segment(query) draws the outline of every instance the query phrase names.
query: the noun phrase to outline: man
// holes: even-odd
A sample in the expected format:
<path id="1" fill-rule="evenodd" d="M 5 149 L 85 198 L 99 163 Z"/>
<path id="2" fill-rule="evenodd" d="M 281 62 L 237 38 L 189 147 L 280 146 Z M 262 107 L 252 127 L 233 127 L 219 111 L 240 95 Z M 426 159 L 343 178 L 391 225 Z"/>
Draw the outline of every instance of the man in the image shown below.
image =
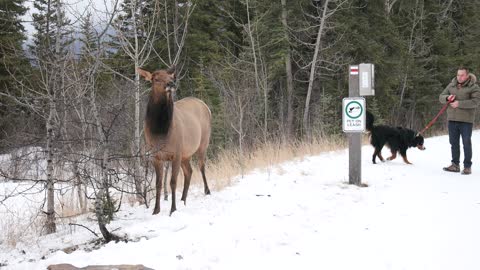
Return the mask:
<path id="1" fill-rule="evenodd" d="M 451 146 L 451 152 L 452 156 L 451 165 L 442 169 L 451 172 L 460 172 L 460 135 L 462 139 L 464 151 L 464 167 L 462 174 L 467 175 L 471 174 L 472 156 L 472 146 L 471 139 L 473 124 L 475 117 L 475 111 L 480 103 L 480 88 L 476 83 L 476 78 L 474 74 L 470 73 L 468 69 L 464 67 L 460 67 L 457 71 L 457 75 L 439 96 L 439 101 L 443 104 L 450 102 L 447 112 L 449 139 Z"/>

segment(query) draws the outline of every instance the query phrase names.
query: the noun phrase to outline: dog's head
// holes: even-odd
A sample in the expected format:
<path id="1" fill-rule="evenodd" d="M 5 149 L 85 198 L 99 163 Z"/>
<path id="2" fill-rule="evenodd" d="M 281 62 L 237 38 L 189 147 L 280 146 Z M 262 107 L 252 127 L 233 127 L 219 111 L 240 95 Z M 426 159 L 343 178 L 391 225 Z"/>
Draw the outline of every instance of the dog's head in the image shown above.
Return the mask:
<path id="1" fill-rule="evenodd" d="M 421 150 L 425 150 L 426 148 L 424 146 L 424 138 L 421 134 L 417 133 L 415 136 L 415 137 L 412 143 L 412 146 L 416 147 Z"/>

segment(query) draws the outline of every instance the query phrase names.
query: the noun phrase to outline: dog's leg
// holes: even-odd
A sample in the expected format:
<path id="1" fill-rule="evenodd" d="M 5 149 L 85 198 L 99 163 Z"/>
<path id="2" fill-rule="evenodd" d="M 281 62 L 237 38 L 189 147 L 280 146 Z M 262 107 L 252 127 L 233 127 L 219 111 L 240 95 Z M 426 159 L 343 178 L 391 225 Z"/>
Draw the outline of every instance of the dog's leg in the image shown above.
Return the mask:
<path id="1" fill-rule="evenodd" d="M 390 161 L 395 159 L 397 155 L 397 151 L 391 150 L 392 155 L 386 159 Z"/>
<path id="2" fill-rule="evenodd" d="M 373 165 L 374 164 L 376 164 L 376 157 L 378 153 L 378 152 L 377 148 L 375 148 L 372 158 Z"/>
<path id="3" fill-rule="evenodd" d="M 380 150 L 378 153 L 379 160 L 380 159 L 383 163 L 385 160 L 382 155 Z"/>
<path id="4" fill-rule="evenodd" d="M 376 156 L 378 156 L 381 161 L 384 162 L 384 159 L 381 154 L 382 147 L 375 147 L 375 149 L 372 159 L 372 161 L 375 165 L 376 163 Z"/>
<path id="5" fill-rule="evenodd" d="M 400 153 L 403 159 L 406 164 L 413 164 L 407 159 L 406 150 L 400 150 Z"/>
<path id="6" fill-rule="evenodd" d="M 385 160 L 382 155 L 381 152 L 383 148 L 384 145 L 383 145 L 379 147 L 378 148 L 377 155 L 382 162 L 386 161 Z"/>

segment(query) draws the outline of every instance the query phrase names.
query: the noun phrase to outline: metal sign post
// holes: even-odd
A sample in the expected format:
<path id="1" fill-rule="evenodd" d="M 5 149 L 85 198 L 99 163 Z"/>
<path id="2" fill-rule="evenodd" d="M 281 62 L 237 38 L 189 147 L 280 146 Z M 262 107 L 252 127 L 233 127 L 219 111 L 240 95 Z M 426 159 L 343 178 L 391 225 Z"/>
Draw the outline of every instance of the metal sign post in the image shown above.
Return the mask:
<path id="1" fill-rule="evenodd" d="M 362 186 L 361 179 L 361 134 L 365 131 L 366 123 L 366 108 L 365 99 L 359 95 L 374 95 L 374 68 L 372 64 L 362 64 L 358 65 L 349 65 L 349 98 L 344 98 L 342 102 L 343 108 L 342 116 L 343 124 L 342 122 L 343 130 L 347 135 L 349 139 L 349 184 L 353 184 L 358 186 Z"/>

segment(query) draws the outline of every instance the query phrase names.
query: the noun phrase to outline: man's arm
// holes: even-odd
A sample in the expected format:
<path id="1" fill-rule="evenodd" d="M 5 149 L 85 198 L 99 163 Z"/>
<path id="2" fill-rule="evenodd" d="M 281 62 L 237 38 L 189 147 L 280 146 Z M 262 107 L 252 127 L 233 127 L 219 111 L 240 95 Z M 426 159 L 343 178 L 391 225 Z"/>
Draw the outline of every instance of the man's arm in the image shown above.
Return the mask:
<path id="1" fill-rule="evenodd" d="M 477 108 L 480 104 L 480 88 L 478 85 L 474 85 L 471 95 L 471 99 L 458 101 L 458 107 L 461 108 L 470 109 Z"/>
<path id="2" fill-rule="evenodd" d="M 450 95 L 449 89 L 450 83 L 442 92 L 439 96 L 439 100 L 441 104 L 443 104 L 447 103 L 447 99 Z"/>

